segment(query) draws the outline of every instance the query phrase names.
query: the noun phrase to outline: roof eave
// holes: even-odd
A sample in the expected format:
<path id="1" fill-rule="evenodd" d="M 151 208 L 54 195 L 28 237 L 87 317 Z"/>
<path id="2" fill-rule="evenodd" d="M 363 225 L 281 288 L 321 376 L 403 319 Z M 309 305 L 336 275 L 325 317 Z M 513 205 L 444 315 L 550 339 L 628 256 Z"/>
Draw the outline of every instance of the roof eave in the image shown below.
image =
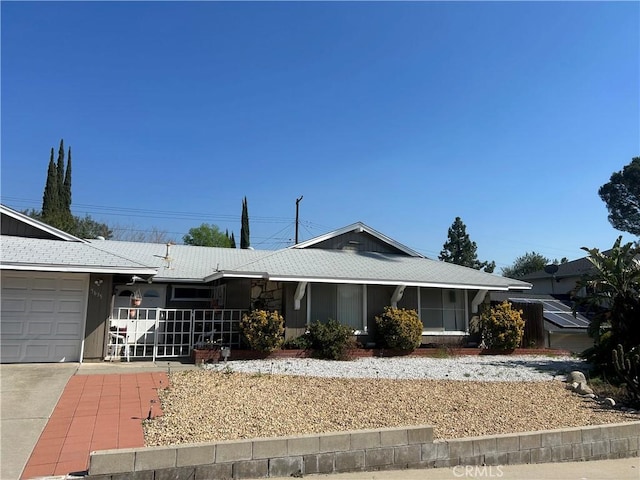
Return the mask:
<path id="1" fill-rule="evenodd" d="M 141 275 L 154 276 L 157 272 L 155 269 L 130 267 L 115 267 L 93 266 L 67 265 L 54 265 L 32 264 L 17 263 L 15 264 L 3 262 L 0 266 L 0 270 L 33 271 L 55 272 L 68 273 L 91 273 Z"/>
<path id="2" fill-rule="evenodd" d="M 532 285 L 524 286 L 497 285 L 466 283 L 424 282 L 410 280 L 387 279 L 346 278 L 323 277 L 284 275 L 270 275 L 266 278 L 271 281 L 296 282 L 327 283 L 359 284 L 368 285 L 382 285 L 393 286 L 400 285 L 431 288 L 448 288 L 455 289 L 507 291 L 514 289 L 530 289 Z"/>

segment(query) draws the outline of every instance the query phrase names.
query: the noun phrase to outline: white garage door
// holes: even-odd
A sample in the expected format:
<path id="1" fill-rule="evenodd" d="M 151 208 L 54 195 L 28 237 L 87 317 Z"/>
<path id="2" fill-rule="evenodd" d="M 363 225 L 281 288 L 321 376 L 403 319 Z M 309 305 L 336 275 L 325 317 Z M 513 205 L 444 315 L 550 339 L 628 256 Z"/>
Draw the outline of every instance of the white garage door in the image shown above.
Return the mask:
<path id="1" fill-rule="evenodd" d="M 40 272 L 27 272 L 1 271 L 1 303 L 0 330 L 1 342 L 0 359 L 2 363 L 19 362 L 74 362 L 80 360 L 83 329 L 85 321 L 89 275 Z"/>

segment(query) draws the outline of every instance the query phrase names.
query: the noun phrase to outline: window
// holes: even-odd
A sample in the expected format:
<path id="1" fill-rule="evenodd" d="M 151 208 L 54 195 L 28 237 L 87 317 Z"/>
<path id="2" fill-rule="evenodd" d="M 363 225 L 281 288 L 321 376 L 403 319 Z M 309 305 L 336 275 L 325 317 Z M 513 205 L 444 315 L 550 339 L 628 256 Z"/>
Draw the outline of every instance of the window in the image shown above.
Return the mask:
<path id="1" fill-rule="evenodd" d="M 466 295 L 464 290 L 425 288 L 420 288 L 420 314 L 423 324 L 424 330 L 429 331 L 466 331 L 466 310 L 465 299 Z"/>
<path id="2" fill-rule="evenodd" d="M 366 331 L 366 322 L 364 312 L 364 304 L 366 292 L 365 287 L 361 285 L 347 284 L 313 284 L 310 289 L 311 294 L 310 299 L 311 306 L 309 316 L 309 321 L 314 322 L 318 320 L 324 322 L 330 319 L 334 319 L 338 321 L 342 324 L 350 327 L 357 331 Z"/>
<path id="3" fill-rule="evenodd" d="M 211 290 L 209 287 L 199 286 L 191 286 L 187 287 L 173 286 L 172 296 L 171 300 L 178 301 L 209 301 L 211 298 Z"/>

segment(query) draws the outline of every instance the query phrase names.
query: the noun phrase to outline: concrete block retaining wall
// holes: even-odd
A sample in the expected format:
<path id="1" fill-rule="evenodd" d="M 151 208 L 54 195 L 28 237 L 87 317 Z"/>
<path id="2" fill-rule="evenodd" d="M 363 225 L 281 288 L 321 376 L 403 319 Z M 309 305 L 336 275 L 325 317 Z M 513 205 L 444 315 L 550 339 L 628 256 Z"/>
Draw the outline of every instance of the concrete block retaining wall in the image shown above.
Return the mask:
<path id="1" fill-rule="evenodd" d="M 170 446 L 98 451 L 91 453 L 88 480 L 176 480 L 235 479 L 333 473 L 338 472 L 415 468 L 451 467 L 459 465 L 499 465 L 594 460 L 638 456 L 640 449 L 640 422 L 635 422 L 491 436 L 433 441 L 433 427 L 424 426 L 392 428 L 323 434 Z"/>

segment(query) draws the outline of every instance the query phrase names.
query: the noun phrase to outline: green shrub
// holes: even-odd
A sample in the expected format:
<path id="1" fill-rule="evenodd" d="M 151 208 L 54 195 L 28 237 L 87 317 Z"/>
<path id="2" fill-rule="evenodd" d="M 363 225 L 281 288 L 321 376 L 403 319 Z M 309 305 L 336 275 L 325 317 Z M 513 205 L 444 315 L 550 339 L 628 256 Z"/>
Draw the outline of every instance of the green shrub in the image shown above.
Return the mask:
<path id="1" fill-rule="evenodd" d="M 309 343 L 307 336 L 303 334 L 303 335 L 296 337 L 286 339 L 282 345 L 281 349 L 301 350 L 305 350 L 310 348 Z"/>
<path id="2" fill-rule="evenodd" d="M 255 310 L 250 313 L 244 315 L 240 323 L 240 330 L 244 338 L 251 348 L 258 351 L 268 353 L 280 348 L 284 340 L 284 319 L 277 311 L 271 312 L 263 310 Z"/>
<path id="3" fill-rule="evenodd" d="M 411 351 L 419 347 L 422 339 L 422 323 L 419 318 L 416 310 L 399 309 L 392 307 L 385 307 L 383 314 L 375 317 L 379 342 L 383 348 L 387 348 L 400 350 Z"/>
<path id="4" fill-rule="evenodd" d="M 514 310 L 510 302 L 506 301 L 482 313 L 480 322 L 483 338 L 487 348 L 508 350 L 517 348 L 520 344 L 522 340 L 524 332 L 524 323 L 521 310 Z"/>
<path id="5" fill-rule="evenodd" d="M 348 358 L 348 353 L 350 349 L 355 347 L 355 341 L 352 339 L 354 332 L 350 327 L 340 324 L 337 320 L 330 319 L 325 323 L 318 321 L 311 324 L 305 336 L 308 347 L 312 349 L 317 357 L 330 360 L 343 360 Z"/>
<path id="6" fill-rule="evenodd" d="M 595 341 L 594 345 L 581 353 L 581 357 L 593 366 L 593 375 L 603 375 L 610 378 L 614 377 L 616 373 L 612 360 L 612 352 L 616 347 L 616 342 L 611 331 L 609 330 L 601 333 Z"/>

